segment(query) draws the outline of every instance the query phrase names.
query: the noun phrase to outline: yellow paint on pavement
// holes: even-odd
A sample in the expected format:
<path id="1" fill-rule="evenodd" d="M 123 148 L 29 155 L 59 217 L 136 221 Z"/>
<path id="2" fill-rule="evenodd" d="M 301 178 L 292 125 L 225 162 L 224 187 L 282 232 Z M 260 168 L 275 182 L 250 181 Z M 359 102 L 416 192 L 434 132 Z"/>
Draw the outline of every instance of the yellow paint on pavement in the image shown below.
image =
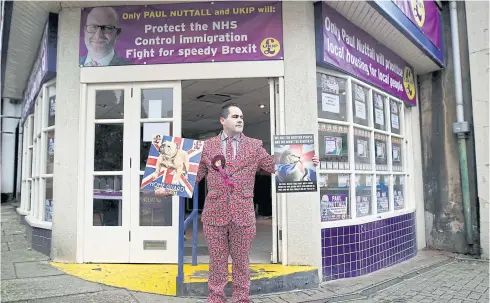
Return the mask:
<path id="1" fill-rule="evenodd" d="M 177 289 L 176 280 L 178 269 L 177 264 L 78 264 L 56 263 L 54 262 L 50 264 L 61 271 L 88 281 L 99 283 L 106 285 L 135 291 L 152 293 L 170 296 L 176 296 Z M 250 264 L 252 280 L 276 278 L 296 273 L 316 270 L 316 267 L 304 266 L 285 266 L 278 264 Z M 189 264 L 184 264 L 184 283 L 188 284 L 195 283 L 206 283 L 208 279 L 209 264 L 200 264 L 193 266 Z M 230 274 L 229 279 L 231 282 L 231 275 L 232 267 L 230 263 L 229 268 Z"/>

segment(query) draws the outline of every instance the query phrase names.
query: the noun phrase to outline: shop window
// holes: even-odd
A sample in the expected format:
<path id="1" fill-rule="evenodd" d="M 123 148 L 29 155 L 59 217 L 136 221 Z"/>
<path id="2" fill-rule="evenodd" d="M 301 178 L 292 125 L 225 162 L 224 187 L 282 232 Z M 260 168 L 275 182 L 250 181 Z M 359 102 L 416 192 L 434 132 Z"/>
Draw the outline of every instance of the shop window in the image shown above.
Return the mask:
<path id="1" fill-rule="evenodd" d="M 97 90 L 96 93 L 96 98 L 95 119 L 120 119 L 124 118 L 124 90 Z"/>
<path id="2" fill-rule="evenodd" d="M 317 73 L 317 99 L 319 118 L 332 120 L 345 121 L 347 120 L 346 93 L 346 81 L 345 79 L 332 76 L 321 73 Z"/>
<path id="3" fill-rule="evenodd" d="M 141 118 L 144 119 L 148 118 L 152 119 L 167 118 L 173 118 L 173 88 L 156 88 L 154 89 L 141 89 Z"/>
<path id="4" fill-rule="evenodd" d="M 54 188 L 53 179 L 55 155 L 55 120 L 56 90 L 55 81 L 53 80 L 42 87 L 38 95 L 33 112 L 26 120 L 23 126 L 23 143 L 24 149 L 22 160 L 22 192 L 20 209 L 27 214 L 29 221 L 35 221 L 41 223 L 48 223 L 52 221 L 52 211 L 54 200 L 53 190 Z M 50 228 L 49 223 L 46 227 Z"/>
<path id="5" fill-rule="evenodd" d="M 122 176 L 94 176 L 93 185 L 93 226 L 122 226 L 122 185 L 123 180 Z"/>
<path id="6" fill-rule="evenodd" d="M 390 215 L 406 208 L 409 204 L 406 199 L 406 181 L 409 176 L 406 154 L 410 145 L 407 134 L 410 130 L 405 126 L 405 115 L 410 115 L 410 111 L 405 111 L 404 103 L 397 99 L 371 86 L 349 76 L 318 68 L 317 78 L 318 132 L 320 165 L 319 170 L 320 205 L 322 223 L 341 220 L 354 220 L 361 217 L 374 218 L 380 214 Z"/>
<path id="7" fill-rule="evenodd" d="M 322 222 L 349 219 L 350 217 L 350 174 L 320 174 L 319 182 L 321 201 L 321 218 Z"/>
<path id="8" fill-rule="evenodd" d="M 123 171 L 123 138 L 124 130 L 123 124 L 96 124 L 95 127 L 94 162 L 94 171 Z"/>

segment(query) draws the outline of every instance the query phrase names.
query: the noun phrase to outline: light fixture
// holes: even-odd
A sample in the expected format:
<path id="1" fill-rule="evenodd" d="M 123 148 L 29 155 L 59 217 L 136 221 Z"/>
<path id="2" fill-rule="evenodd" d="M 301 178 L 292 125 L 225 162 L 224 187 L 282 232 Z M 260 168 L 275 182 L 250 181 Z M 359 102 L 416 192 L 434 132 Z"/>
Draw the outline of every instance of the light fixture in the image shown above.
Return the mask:
<path id="1" fill-rule="evenodd" d="M 196 115 L 199 117 L 203 117 L 205 115 L 201 114 Z"/>
<path id="2" fill-rule="evenodd" d="M 269 112 L 267 111 L 263 113 L 266 115 L 269 115 Z"/>
<path id="3" fill-rule="evenodd" d="M 261 108 L 265 108 L 265 105 L 261 104 L 258 106 Z"/>

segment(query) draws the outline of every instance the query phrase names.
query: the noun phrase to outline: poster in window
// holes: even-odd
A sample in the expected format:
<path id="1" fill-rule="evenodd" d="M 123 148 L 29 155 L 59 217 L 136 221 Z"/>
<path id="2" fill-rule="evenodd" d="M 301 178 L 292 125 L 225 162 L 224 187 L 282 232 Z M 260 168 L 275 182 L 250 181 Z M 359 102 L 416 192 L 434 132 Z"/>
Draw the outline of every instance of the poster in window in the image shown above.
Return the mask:
<path id="1" fill-rule="evenodd" d="M 400 133 L 399 116 L 399 105 L 396 101 L 390 100 L 390 104 L 391 122 L 391 126 L 392 132 L 398 134 Z"/>
<path id="2" fill-rule="evenodd" d="M 372 189 L 372 175 L 355 175 L 356 181 L 355 191 L 356 195 L 356 213 L 357 217 L 361 217 L 366 216 L 371 214 L 371 199 L 372 195 L 371 191 Z"/>
<path id="3" fill-rule="evenodd" d="M 354 139 L 355 145 L 354 143 L 355 153 L 355 164 L 356 170 L 371 170 L 370 147 L 369 143 L 370 139 L 370 131 L 365 130 L 356 128 L 354 130 Z"/>
<path id="4" fill-rule="evenodd" d="M 300 134 L 298 135 L 280 135 L 274 136 L 274 151 L 276 174 L 276 189 L 278 193 L 289 192 L 317 192 L 317 172 L 312 160 L 315 153 L 314 144 L 314 136 L 311 134 Z"/>
<path id="5" fill-rule="evenodd" d="M 54 140 L 56 140 L 52 137 L 51 137 L 49 138 L 48 139 L 48 155 L 52 156 L 53 154 L 54 156 L 54 147 L 55 149 L 54 144 L 55 143 Z"/>
<path id="6" fill-rule="evenodd" d="M 55 115 L 56 95 L 49 97 L 48 114 L 48 127 L 55 125 Z"/>
<path id="7" fill-rule="evenodd" d="M 404 207 L 404 181 L 405 177 L 403 176 L 397 175 L 399 176 L 395 176 L 395 181 L 393 190 L 394 202 L 394 209 L 396 210 L 403 209 Z"/>
<path id="8" fill-rule="evenodd" d="M 368 126 L 366 101 L 367 89 L 359 85 L 354 83 L 352 88 L 352 92 L 354 105 L 353 107 L 354 111 L 353 115 L 354 117 L 354 122 L 358 124 L 364 125 Z"/>
<path id="9" fill-rule="evenodd" d="M 51 199 L 46 199 L 45 202 L 45 221 L 50 222 L 52 222 L 52 212 L 53 200 Z"/>
<path id="10" fill-rule="evenodd" d="M 319 145 L 320 159 L 320 169 L 337 170 L 349 170 L 347 136 L 349 127 L 347 126 L 324 123 L 318 123 L 319 130 L 320 146 Z"/>
<path id="11" fill-rule="evenodd" d="M 384 116 L 385 118 L 384 109 L 384 98 L 380 94 L 373 92 L 374 111 L 375 127 L 376 128 L 381 130 L 385 130 L 385 121 Z"/>
<path id="12" fill-rule="evenodd" d="M 322 194 L 321 201 L 321 218 L 322 222 L 325 222 L 335 220 L 341 220 L 347 218 L 348 204 L 348 196 L 345 194 Z"/>
<path id="13" fill-rule="evenodd" d="M 344 79 L 328 75 L 321 73 L 317 73 L 317 88 L 318 118 L 346 121 L 346 97 L 345 92 L 346 80 Z"/>
<path id="14" fill-rule="evenodd" d="M 349 203 L 350 191 L 350 174 L 320 174 L 319 180 L 320 192 L 320 198 L 321 218 L 322 222 L 345 219 L 350 218 L 350 207 Z"/>
<path id="15" fill-rule="evenodd" d="M 382 134 L 375 133 L 374 135 L 375 141 L 375 156 L 376 170 L 380 171 L 384 171 L 388 170 L 387 144 L 388 136 L 386 136 Z"/>
<path id="16" fill-rule="evenodd" d="M 377 176 L 376 179 L 376 183 L 377 213 L 381 213 L 389 211 L 389 187 L 388 176 Z"/>
<path id="17" fill-rule="evenodd" d="M 395 171 L 399 172 L 403 171 L 402 156 L 402 139 L 398 138 L 392 137 L 392 165 L 393 171 Z"/>

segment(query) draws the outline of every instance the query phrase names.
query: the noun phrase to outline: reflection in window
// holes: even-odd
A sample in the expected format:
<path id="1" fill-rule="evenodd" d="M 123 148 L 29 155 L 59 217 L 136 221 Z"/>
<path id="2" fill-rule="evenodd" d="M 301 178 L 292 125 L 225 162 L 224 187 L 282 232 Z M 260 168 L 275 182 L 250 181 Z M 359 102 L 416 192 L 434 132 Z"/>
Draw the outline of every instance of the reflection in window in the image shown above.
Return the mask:
<path id="1" fill-rule="evenodd" d="M 365 130 L 356 128 L 354 130 L 354 140 L 355 162 L 355 170 L 371 170 L 370 134 L 370 131 Z"/>
<path id="2" fill-rule="evenodd" d="M 320 169 L 349 170 L 348 146 L 348 142 L 347 138 L 349 127 L 345 126 L 323 123 L 319 123 L 319 147 Z"/>
<path id="3" fill-rule="evenodd" d="M 123 171 L 123 124 L 96 124 L 95 127 L 94 161 L 94 171 Z"/>
<path id="4" fill-rule="evenodd" d="M 56 95 L 49 97 L 48 106 L 48 116 L 47 120 L 48 124 L 47 126 L 49 127 L 55 125 L 55 115 L 56 115 L 55 111 L 56 99 Z"/>
<path id="5" fill-rule="evenodd" d="M 141 118 L 171 118 L 173 115 L 173 88 L 157 88 L 153 89 L 141 89 Z"/>
<path id="6" fill-rule="evenodd" d="M 355 83 L 353 83 L 352 86 L 353 116 L 354 123 L 360 124 L 368 127 L 369 122 L 370 110 L 368 106 L 367 97 L 368 99 L 369 90 L 366 88 Z"/>
<path id="7" fill-rule="evenodd" d="M 350 194 L 349 188 L 350 180 L 350 176 L 347 174 L 320 174 L 318 182 L 319 181 L 321 204 L 321 218 L 322 222 L 347 219 L 350 219 L 350 204 L 349 200 Z"/>
<path id="8" fill-rule="evenodd" d="M 122 176 L 94 176 L 93 199 L 93 226 L 122 226 Z"/>
<path id="9" fill-rule="evenodd" d="M 359 217 L 367 216 L 372 214 L 371 205 L 372 197 L 372 193 L 373 175 L 356 175 L 356 182 L 355 186 L 356 194 L 356 216 Z"/>
<path id="10" fill-rule="evenodd" d="M 377 206 L 377 212 L 380 213 L 388 212 L 390 210 L 389 207 L 389 176 L 387 175 L 383 175 L 379 176 L 379 174 L 376 178 L 376 184 Z"/>
<path id="11" fill-rule="evenodd" d="M 161 197 L 155 196 L 154 192 L 140 191 L 140 226 L 172 226 L 172 197 Z"/>
<path id="12" fill-rule="evenodd" d="M 53 174 L 54 168 L 54 162 L 55 142 L 55 133 L 54 131 L 50 131 L 46 133 L 47 142 L 46 146 L 47 146 L 46 169 L 46 174 Z"/>
<path id="13" fill-rule="evenodd" d="M 346 86 L 346 80 L 341 78 L 336 77 L 320 73 L 317 73 L 317 90 L 318 118 L 330 119 L 334 120 L 345 121 L 347 120 L 346 101 L 346 94 L 345 90 Z"/>
<path id="14" fill-rule="evenodd" d="M 44 220 L 48 222 L 52 222 L 52 217 L 53 197 L 53 179 L 51 178 L 46 178 L 45 181 L 45 187 L 46 185 L 45 191 L 44 212 Z"/>
<path id="15" fill-rule="evenodd" d="M 96 100 L 95 119 L 120 119 L 124 118 L 124 90 L 97 90 L 96 93 Z"/>

